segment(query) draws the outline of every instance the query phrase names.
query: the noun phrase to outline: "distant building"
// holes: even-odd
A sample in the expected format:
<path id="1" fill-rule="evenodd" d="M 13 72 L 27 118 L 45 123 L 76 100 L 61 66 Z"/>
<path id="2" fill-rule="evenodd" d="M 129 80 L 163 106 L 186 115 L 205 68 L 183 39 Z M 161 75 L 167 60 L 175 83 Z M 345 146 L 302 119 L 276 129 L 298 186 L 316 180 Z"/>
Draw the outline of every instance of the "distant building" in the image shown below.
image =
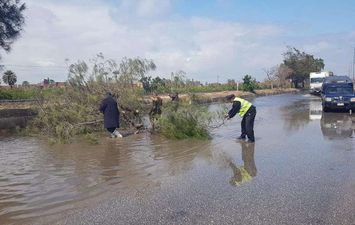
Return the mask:
<path id="1" fill-rule="evenodd" d="M 66 86 L 66 82 L 56 82 L 56 87 L 60 88 L 64 88 Z"/>
<path id="2" fill-rule="evenodd" d="M 66 86 L 66 82 L 55 82 L 54 80 L 47 78 L 48 79 L 44 79 L 43 82 L 38 85 L 40 87 L 45 89 L 50 88 L 64 88 Z"/>

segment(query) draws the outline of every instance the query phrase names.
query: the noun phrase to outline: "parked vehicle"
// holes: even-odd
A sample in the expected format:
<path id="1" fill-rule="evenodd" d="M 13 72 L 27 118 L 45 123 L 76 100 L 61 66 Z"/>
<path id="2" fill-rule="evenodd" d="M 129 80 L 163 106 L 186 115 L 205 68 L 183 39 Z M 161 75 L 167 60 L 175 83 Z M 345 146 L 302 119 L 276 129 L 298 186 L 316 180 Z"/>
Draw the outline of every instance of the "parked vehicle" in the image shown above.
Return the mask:
<path id="1" fill-rule="evenodd" d="M 346 110 L 355 110 L 355 101 L 354 86 L 352 80 L 347 76 L 332 76 L 325 78 L 323 83 L 321 92 L 322 102 L 322 107 L 324 112 L 331 110 L 339 109 Z"/>
<path id="2" fill-rule="evenodd" d="M 319 95 L 320 94 L 322 85 L 325 78 L 330 76 L 330 72 L 326 71 L 322 71 L 324 72 L 311 72 L 310 75 L 310 92 L 311 94 L 315 94 Z"/>

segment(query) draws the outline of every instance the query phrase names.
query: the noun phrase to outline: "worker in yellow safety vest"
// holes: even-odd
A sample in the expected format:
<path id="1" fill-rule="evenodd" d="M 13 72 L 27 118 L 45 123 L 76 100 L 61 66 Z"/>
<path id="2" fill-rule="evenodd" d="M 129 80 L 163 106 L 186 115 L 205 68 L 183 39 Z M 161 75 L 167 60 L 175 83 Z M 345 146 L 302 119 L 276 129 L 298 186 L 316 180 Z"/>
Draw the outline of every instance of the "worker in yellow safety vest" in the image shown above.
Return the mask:
<path id="1" fill-rule="evenodd" d="M 237 97 L 233 94 L 226 96 L 227 100 L 233 103 L 232 109 L 225 115 L 226 119 L 230 119 L 234 117 L 237 113 L 242 117 L 241 128 L 241 135 L 237 138 L 244 141 L 248 136 L 248 142 L 252 142 L 251 143 L 255 142 L 254 131 L 254 122 L 256 114 L 256 107 L 254 106 L 248 101 L 241 98 Z"/>

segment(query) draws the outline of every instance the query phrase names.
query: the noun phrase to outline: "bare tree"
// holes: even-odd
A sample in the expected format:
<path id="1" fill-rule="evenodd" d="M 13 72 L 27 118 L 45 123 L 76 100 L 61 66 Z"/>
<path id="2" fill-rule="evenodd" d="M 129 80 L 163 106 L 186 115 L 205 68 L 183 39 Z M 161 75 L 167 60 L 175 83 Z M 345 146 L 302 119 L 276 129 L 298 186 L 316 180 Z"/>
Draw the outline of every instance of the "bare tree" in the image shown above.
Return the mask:
<path id="1" fill-rule="evenodd" d="M 276 78 L 278 82 L 278 86 L 281 87 L 285 87 L 287 81 L 293 73 L 293 70 L 289 68 L 289 67 L 284 64 L 281 64 L 277 66 L 277 69 L 275 73 L 275 78 Z"/>
<path id="2" fill-rule="evenodd" d="M 274 87 L 274 83 L 276 76 L 275 78 L 275 74 L 277 70 L 277 66 L 274 66 L 268 69 L 264 68 L 263 70 L 265 73 L 267 78 L 266 79 L 269 84 L 270 82 L 271 89 L 275 88 Z"/>

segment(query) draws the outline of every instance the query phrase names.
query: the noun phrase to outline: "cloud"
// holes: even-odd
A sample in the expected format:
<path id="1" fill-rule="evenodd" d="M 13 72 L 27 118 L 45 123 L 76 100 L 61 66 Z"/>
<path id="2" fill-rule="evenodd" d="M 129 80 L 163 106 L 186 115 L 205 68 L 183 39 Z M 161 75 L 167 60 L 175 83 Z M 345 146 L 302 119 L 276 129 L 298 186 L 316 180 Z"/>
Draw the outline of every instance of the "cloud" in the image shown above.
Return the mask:
<path id="1" fill-rule="evenodd" d="M 304 49 L 307 51 L 312 52 L 320 52 L 324 51 L 331 50 L 332 46 L 329 42 L 322 40 L 321 41 L 310 44 L 308 44 L 304 45 Z"/>
<path id="2" fill-rule="evenodd" d="M 4 64 L 19 65 L 23 67 L 7 67 L 17 72 L 20 81 L 25 80 L 37 82 L 48 76 L 56 80 L 65 80 L 67 76 L 65 58 L 73 62 L 81 59 L 86 60 L 101 52 L 107 57 L 119 60 L 123 57 L 132 57 L 139 56 L 153 59 L 159 68 L 153 75 L 168 76 L 172 71 L 185 70 L 191 78 L 207 81 L 214 81 L 216 76 L 240 80 L 244 74 L 251 74 L 262 80 L 264 76 L 261 68 L 267 68 L 280 63 L 282 59 L 281 53 L 285 50 L 284 42 L 288 40 L 285 34 L 291 32 L 286 28 L 270 24 L 248 24 L 230 21 L 222 21 L 201 17 L 194 17 L 184 18 L 173 13 L 173 2 L 168 0 L 123 0 L 119 2 L 104 3 L 100 1 L 92 0 L 83 2 L 79 0 L 69 3 L 65 3 L 49 0 L 29 0 L 26 15 L 27 20 L 24 34 L 15 44 L 11 53 L 3 56 Z M 319 38 L 315 40 L 303 40 L 292 44 L 314 51 L 318 50 L 319 57 L 334 46 L 336 39 L 325 41 Z"/>
<path id="3" fill-rule="evenodd" d="M 171 13 L 172 7 L 172 0 L 122 0 L 111 4 L 110 12 L 112 17 L 117 21 L 127 23 L 141 23 L 150 22 L 151 20 L 158 19 L 163 17 L 167 17 Z"/>

